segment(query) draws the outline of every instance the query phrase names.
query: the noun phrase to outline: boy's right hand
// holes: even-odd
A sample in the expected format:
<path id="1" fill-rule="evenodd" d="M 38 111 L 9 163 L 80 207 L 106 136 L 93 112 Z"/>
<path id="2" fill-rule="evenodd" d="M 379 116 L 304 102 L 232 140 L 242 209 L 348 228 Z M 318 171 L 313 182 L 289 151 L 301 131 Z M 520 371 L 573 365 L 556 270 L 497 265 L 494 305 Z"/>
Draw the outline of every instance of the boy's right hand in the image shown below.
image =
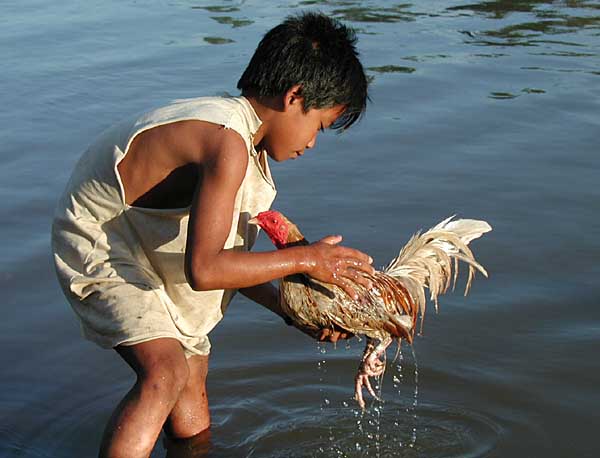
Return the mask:
<path id="1" fill-rule="evenodd" d="M 372 286 L 371 281 L 363 274 L 372 275 L 375 271 L 371 264 L 373 260 L 370 256 L 358 250 L 338 245 L 343 240 L 341 235 L 330 235 L 308 246 L 308 267 L 306 273 L 317 280 L 336 285 L 343 289 L 348 295 L 355 299 L 359 298 L 353 285 L 359 284 L 368 289 Z"/>

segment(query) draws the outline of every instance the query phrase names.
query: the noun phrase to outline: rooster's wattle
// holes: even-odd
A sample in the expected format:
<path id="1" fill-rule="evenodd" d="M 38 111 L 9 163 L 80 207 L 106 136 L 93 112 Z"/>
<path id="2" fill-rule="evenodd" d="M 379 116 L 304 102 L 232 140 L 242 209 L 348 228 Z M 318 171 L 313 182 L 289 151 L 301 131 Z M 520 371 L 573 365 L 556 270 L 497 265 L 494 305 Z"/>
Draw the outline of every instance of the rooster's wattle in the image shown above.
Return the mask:
<path id="1" fill-rule="evenodd" d="M 475 259 L 467 244 L 492 229 L 486 221 L 463 219 L 455 220 L 451 217 L 446 219 L 423 234 L 416 233 L 402 249 L 397 257 L 384 269 L 368 276 L 373 286 L 368 289 L 357 283 L 353 285 L 358 294 L 358 300 L 354 299 L 338 286 L 322 282 L 303 274 L 288 275 L 280 281 L 280 304 L 283 311 L 299 327 L 316 332 L 323 329 L 336 327 L 353 334 L 366 335 L 367 343 L 355 381 L 355 397 L 361 407 L 365 406 L 362 394 L 363 385 L 375 398 L 375 394 L 368 377 L 381 375 L 385 368 L 385 350 L 393 340 L 405 338 L 410 344 L 413 340 L 418 314 L 424 317 L 426 302 L 424 289 L 428 288 L 437 311 L 437 296 L 446 292 L 451 283 L 456 283 L 459 261 L 464 261 L 469 267 L 465 296 L 468 292 L 476 269 L 487 277 L 487 272 Z M 267 211 L 261 213 L 251 220 L 263 229 L 278 249 L 309 244 L 295 224 L 277 211 Z"/>

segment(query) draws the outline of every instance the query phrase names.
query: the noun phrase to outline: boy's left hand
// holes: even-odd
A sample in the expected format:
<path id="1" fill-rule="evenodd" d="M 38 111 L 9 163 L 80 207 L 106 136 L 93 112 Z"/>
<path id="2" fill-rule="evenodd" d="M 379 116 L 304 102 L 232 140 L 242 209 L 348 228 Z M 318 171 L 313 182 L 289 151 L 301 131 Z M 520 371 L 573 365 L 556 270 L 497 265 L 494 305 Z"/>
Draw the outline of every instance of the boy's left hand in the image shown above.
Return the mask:
<path id="1" fill-rule="evenodd" d="M 348 339 L 352 338 L 355 334 L 350 333 L 335 326 L 333 329 L 329 328 L 318 330 L 313 329 L 300 326 L 290 320 L 286 320 L 286 323 L 293 326 L 299 330 L 313 338 L 318 340 L 322 342 L 330 342 L 334 343 L 341 339 Z"/>
<path id="2" fill-rule="evenodd" d="M 354 334 L 341 330 L 335 329 L 325 329 L 321 330 L 321 333 L 318 338 L 319 341 L 330 342 L 334 343 L 341 339 L 346 339 L 353 338 Z"/>

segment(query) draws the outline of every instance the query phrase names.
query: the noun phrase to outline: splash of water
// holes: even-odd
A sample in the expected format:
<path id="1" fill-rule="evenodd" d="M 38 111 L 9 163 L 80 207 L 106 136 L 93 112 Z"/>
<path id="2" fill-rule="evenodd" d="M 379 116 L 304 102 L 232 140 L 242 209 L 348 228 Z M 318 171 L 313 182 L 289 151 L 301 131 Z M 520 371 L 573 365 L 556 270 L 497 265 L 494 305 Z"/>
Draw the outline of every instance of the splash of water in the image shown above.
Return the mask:
<path id="1" fill-rule="evenodd" d="M 415 351 L 413 346 L 411 346 L 411 350 L 413 359 L 414 367 L 414 388 L 412 408 L 413 420 L 413 424 L 411 442 L 410 446 L 412 449 L 415 445 L 417 440 L 417 417 L 418 395 L 418 377 L 419 373 L 418 368 L 418 363 Z"/>
<path id="2" fill-rule="evenodd" d="M 403 371 L 403 365 L 402 365 L 404 357 L 402 351 L 402 347 L 400 343 L 399 345 L 398 354 L 396 368 L 396 373 L 393 377 L 393 385 L 400 400 L 402 393 Z M 394 421 L 394 426 L 397 428 L 398 432 L 397 436 L 394 437 L 394 440 L 400 448 L 403 447 L 402 437 L 400 428 L 401 428 L 398 418 L 402 413 L 399 407 L 396 413 L 397 417 Z"/>
<path id="3" fill-rule="evenodd" d="M 319 359 L 317 364 L 317 368 L 319 373 L 319 391 L 322 401 L 320 406 L 320 410 L 323 415 L 326 409 L 330 406 L 330 401 L 325 395 L 323 387 L 324 385 L 324 380 L 326 376 L 327 372 L 326 360 L 324 356 L 327 352 L 326 345 L 322 342 L 317 342 L 317 348 L 319 355 Z M 333 435 L 333 426 L 329 424 L 328 429 L 328 438 L 329 442 L 333 442 L 336 439 Z M 325 440 L 321 434 L 319 438 L 322 443 Z"/>
<path id="4" fill-rule="evenodd" d="M 414 346 L 410 346 L 413 365 L 413 379 L 414 387 L 412 395 L 412 401 L 410 405 L 403 407 L 401 403 L 395 412 L 394 425 L 398 433 L 392 440 L 401 448 L 406 446 L 414 449 L 416 445 L 418 434 L 417 426 L 418 424 L 418 417 L 417 410 L 418 406 L 419 384 L 419 375 L 418 362 L 415 351 Z M 405 359 L 400 343 L 395 367 L 396 371 L 392 379 L 395 392 L 400 400 L 403 393 L 403 384 L 407 381 L 404 373 Z M 410 440 L 403 443 L 404 431 L 401 429 L 406 427 L 406 423 L 400 420 L 405 417 L 407 414 L 412 416 L 410 435 Z"/>
<path id="5" fill-rule="evenodd" d="M 386 404 L 381 400 L 373 399 L 364 411 L 354 405 L 354 400 L 344 400 L 335 403 L 327 396 L 326 388 L 328 368 L 325 356 L 328 352 L 325 344 L 318 342 L 317 347 L 319 355 L 317 365 L 319 376 L 320 410 L 322 416 L 338 416 L 349 411 L 354 417 L 355 433 L 345 432 L 336 428 L 336 422 L 332 422 L 318 435 L 322 445 L 318 448 L 319 456 L 352 457 L 356 456 L 375 457 L 380 458 L 387 455 L 392 444 L 392 449 L 398 450 L 403 448 L 407 451 L 416 448 L 418 435 L 418 419 L 417 409 L 419 405 L 419 370 L 415 349 L 411 346 L 408 360 L 400 342 L 397 354 L 390 366 L 394 368 L 392 382 L 397 402 L 392 401 L 393 410 L 386 409 Z M 373 387 L 379 399 L 383 399 L 384 375 L 373 380 Z M 351 343 L 346 340 L 345 351 L 352 351 Z M 413 366 L 412 377 L 407 372 L 411 362 Z M 403 395 L 409 397 L 401 401 Z"/>

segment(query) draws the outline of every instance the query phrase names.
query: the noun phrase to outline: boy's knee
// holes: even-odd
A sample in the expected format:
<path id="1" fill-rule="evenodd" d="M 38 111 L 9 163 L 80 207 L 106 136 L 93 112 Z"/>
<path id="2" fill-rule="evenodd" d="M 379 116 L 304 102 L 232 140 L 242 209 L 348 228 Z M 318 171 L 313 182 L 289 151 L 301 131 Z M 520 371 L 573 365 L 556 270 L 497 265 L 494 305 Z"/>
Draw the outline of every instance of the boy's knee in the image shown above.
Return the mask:
<path id="1" fill-rule="evenodd" d="M 166 361 L 162 360 L 149 370 L 138 376 L 138 381 L 141 385 L 142 390 L 149 391 L 153 396 L 157 396 L 171 402 L 175 402 L 186 385 L 190 376 L 190 372 L 185 360 L 181 361 Z"/>

